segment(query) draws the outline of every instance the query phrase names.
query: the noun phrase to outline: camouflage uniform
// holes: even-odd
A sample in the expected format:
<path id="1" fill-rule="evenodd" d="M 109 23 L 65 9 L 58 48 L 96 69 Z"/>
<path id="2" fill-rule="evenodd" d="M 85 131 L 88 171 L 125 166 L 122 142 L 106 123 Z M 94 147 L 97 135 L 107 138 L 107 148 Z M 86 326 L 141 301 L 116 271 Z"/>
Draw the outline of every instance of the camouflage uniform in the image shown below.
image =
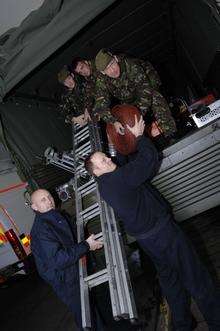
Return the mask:
<path id="1" fill-rule="evenodd" d="M 72 118 L 83 114 L 85 110 L 87 105 L 86 86 L 85 82 L 80 81 L 76 79 L 76 85 L 74 89 L 72 90 L 68 90 L 66 94 L 62 95 L 61 100 L 61 102 L 59 106 L 59 109 L 61 113 L 65 118 L 65 122 L 68 123 L 72 123 Z"/>
<path id="2" fill-rule="evenodd" d="M 95 103 L 96 93 L 96 82 L 98 78 L 102 76 L 96 69 L 95 62 L 94 60 L 89 60 L 87 61 L 91 69 L 91 75 L 87 77 L 84 77 L 85 81 L 85 107 L 89 112 L 91 117 L 98 114 L 92 111 Z M 102 119 L 107 121 L 111 119 L 114 123 L 116 121 L 115 117 L 113 117 L 109 111 L 110 110 L 103 110 L 101 115 Z M 98 118 L 100 117 L 99 115 Z"/>
<path id="3" fill-rule="evenodd" d="M 96 84 L 95 104 L 93 109 L 95 116 L 97 114 L 107 122 L 113 122 L 117 121 L 113 118 L 108 110 L 110 106 L 111 97 L 113 96 L 118 99 L 122 103 L 131 104 L 139 108 L 142 114 L 144 115 L 150 112 L 153 114 L 164 134 L 168 136 L 173 134 L 176 130 L 175 122 L 171 115 L 171 113 L 167 103 L 163 96 L 158 91 L 160 81 L 158 75 L 154 83 L 155 71 L 151 65 L 145 63 L 145 70 L 144 67 L 144 61 L 125 57 L 119 57 L 119 62 L 121 73 L 119 78 L 112 78 L 102 74 L 97 77 Z"/>
<path id="4" fill-rule="evenodd" d="M 137 64 L 140 64 L 144 70 L 145 73 L 148 78 L 149 83 L 151 88 L 159 91 L 160 87 L 162 84 L 159 76 L 157 72 L 154 68 L 150 62 L 139 59 L 137 59 Z"/>
<path id="5" fill-rule="evenodd" d="M 85 101 L 86 105 L 85 106 L 88 111 L 91 112 L 94 102 L 94 94 L 96 81 L 98 72 L 97 71 L 95 65 L 94 60 L 90 60 L 88 61 L 87 61 L 91 69 L 91 75 L 87 77 L 84 77 L 85 81 Z"/>

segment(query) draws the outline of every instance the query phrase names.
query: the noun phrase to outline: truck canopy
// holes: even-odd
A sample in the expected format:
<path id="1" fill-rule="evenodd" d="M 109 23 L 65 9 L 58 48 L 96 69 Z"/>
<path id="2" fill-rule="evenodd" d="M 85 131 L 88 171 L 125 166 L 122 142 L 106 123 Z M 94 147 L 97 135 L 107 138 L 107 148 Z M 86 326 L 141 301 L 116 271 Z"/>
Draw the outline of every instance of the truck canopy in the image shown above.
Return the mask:
<path id="1" fill-rule="evenodd" d="M 45 0 L 39 9 L 31 12 L 21 24 L 18 28 L 13 28 L 3 34 L 0 38 L 0 94 L 1 98 L 35 68 L 45 60 L 71 38 L 81 29 L 115 0 Z"/>

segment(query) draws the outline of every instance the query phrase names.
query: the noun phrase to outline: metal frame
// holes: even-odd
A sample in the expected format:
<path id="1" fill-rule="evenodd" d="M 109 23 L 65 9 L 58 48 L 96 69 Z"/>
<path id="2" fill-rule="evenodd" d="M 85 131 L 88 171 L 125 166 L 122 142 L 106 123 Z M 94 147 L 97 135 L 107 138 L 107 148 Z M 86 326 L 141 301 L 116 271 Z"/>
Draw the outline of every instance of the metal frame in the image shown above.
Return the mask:
<path id="1" fill-rule="evenodd" d="M 152 182 L 162 194 L 170 203 L 172 207 L 174 215 L 177 221 L 182 221 L 187 219 L 211 208 L 218 206 L 220 202 L 220 119 L 192 134 L 173 145 L 163 151 L 164 156 L 158 174 Z"/>

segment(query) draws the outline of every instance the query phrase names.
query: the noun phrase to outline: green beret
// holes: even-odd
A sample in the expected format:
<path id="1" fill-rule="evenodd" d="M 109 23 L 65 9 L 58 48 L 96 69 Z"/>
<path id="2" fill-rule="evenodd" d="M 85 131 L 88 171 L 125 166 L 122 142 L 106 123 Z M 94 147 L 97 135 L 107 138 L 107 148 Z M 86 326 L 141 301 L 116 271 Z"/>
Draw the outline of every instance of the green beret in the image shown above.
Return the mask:
<path id="1" fill-rule="evenodd" d="M 111 61 L 113 57 L 112 54 L 111 54 L 107 52 L 102 49 L 101 49 L 96 56 L 95 61 L 96 69 L 99 71 L 104 71 L 105 69 Z"/>
<path id="2" fill-rule="evenodd" d="M 70 75 L 71 75 L 71 73 L 69 69 L 68 70 L 68 66 L 65 65 L 60 71 L 58 74 L 58 81 L 62 84 L 63 84 L 66 78 Z"/>

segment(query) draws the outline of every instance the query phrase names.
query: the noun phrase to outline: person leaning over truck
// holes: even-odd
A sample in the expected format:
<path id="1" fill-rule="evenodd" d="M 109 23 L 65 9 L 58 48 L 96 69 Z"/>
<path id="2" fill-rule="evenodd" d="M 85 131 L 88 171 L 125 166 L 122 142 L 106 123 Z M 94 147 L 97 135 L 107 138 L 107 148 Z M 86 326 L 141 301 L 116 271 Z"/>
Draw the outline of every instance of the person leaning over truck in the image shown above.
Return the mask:
<path id="1" fill-rule="evenodd" d="M 135 115 L 135 123 L 133 127 L 127 126 L 128 128 L 137 139 L 137 152 L 127 164 L 121 155 L 118 159 L 121 165 L 118 167 L 111 159 L 101 152 L 93 152 L 85 161 L 85 167 L 90 174 L 94 175 L 97 181 L 100 193 L 103 198 L 114 210 L 123 222 L 126 230 L 130 235 L 134 236 L 141 247 L 151 258 L 154 263 L 158 273 L 161 287 L 171 309 L 175 330 L 188 331 L 192 330 L 192 321 L 188 298 L 190 294 L 197 303 L 209 326 L 210 331 L 220 331 L 220 295 L 216 290 L 208 273 L 200 261 L 191 245 L 179 227 L 175 224 L 170 207 L 155 188 L 151 184 L 151 180 L 155 175 L 159 166 L 158 154 L 155 148 L 149 139 L 143 136 L 144 126 L 144 122 L 142 118 L 138 121 Z"/>
<path id="2" fill-rule="evenodd" d="M 176 133 L 176 125 L 171 113 L 168 105 L 165 99 L 158 90 L 160 85 L 159 76 L 155 73 L 153 76 L 153 67 L 142 63 L 145 61 L 130 58 L 125 56 L 122 57 L 113 55 L 105 50 L 100 50 L 95 59 L 96 68 L 100 73 L 96 81 L 96 99 L 93 109 L 93 113 L 102 117 L 103 111 L 106 113 L 110 106 L 111 101 L 111 97 L 118 99 L 121 103 L 134 105 L 139 109 L 143 116 L 148 113 L 153 114 L 165 137 L 170 138 Z M 117 132 L 123 134 L 123 125 L 120 123 L 115 127 Z M 109 120 L 105 114 L 105 116 L 104 121 L 115 123 L 110 116 Z"/>
<path id="3" fill-rule="evenodd" d="M 90 115 L 98 115 L 97 118 L 98 119 L 100 118 L 99 114 L 94 114 L 94 112 L 92 111 L 95 104 L 96 96 L 96 82 L 100 74 L 97 70 L 95 64 L 95 60 L 87 60 L 80 58 L 74 58 L 72 62 L 72 69 L 76 74 L 80 75 L 84 78 L 86 83 L 85 86 L 88 107 L 90 111 Z M 117 129 L 121 125 L 116 119 L 109 111 L 108 109 L 106 110 L 102 110 L 101 118 L 105 121 L 114 123 L 115 128 Z"/>
<path id="4" fill-rule="evenodd" d="M 102 241 L 94 240 L 93 233 L 84 241 L 77 243 L 76 232 L 72 222 L 63 216 L 55 207 L 54 199 L 48 191 L 43 189 L 38 189 L 31 195 L 31 206 L 36 214 L 33 226 L 31 232 L 31 248 L 39 274 L 47 283 L 51 285 L 54 291 L 57 295 L 66 305 L 73 314 L 78 330 L 83 330 L 82 325 L 80 297 L 80 290 L 78 264 L 79 259 L 90 251 L 100 249 L 103 245 Z M 93 314 L 93 331 L 99 330 L 103 330 L 101 321 L 94 309 Z"/>
<path id="5" fill-rule="evenodd" d="M 61 102 L 59 106 L 59 110 L 61 114 L 65 116 L 65 123 L 73 123 L 78 124 L 82 126 L 86 124 L 89 118 L 89 114 L 87 104 L 87 98 L 85 82 L 76 77 L 65 64 L 58 74 L 58 81 L 66 88 L 66 92 L 61 96 Z"/>

